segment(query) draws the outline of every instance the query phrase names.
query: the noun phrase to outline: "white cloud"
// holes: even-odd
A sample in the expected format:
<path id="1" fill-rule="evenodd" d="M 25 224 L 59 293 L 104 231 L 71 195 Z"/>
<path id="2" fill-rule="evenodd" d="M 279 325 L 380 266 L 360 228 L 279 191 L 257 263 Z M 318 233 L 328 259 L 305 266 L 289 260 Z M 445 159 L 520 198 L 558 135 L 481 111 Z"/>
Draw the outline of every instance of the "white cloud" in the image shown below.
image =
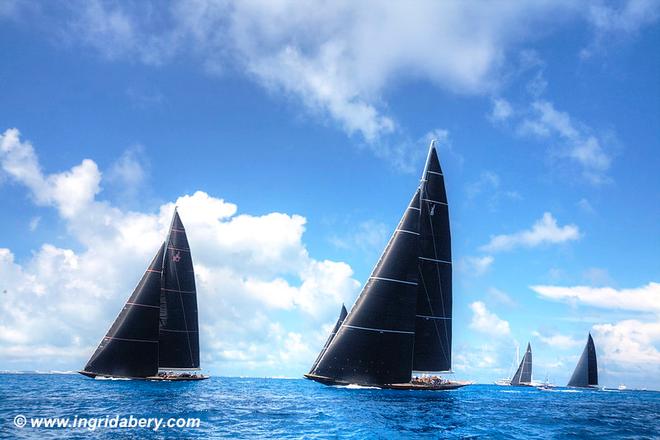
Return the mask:
<path id="1" fill-rule="evenodd" d="M 509 250 L 519 247 L 534 247 L 545 244 L 553 244 L 580 239 L 579 228 L 573 224 L 562 226 L 557 226 L 557 221 L 550 212 L 545 212 L 541 219 L 537 220 L 531 229 L 521 231 L 511 234 L 505 234 L 493 236 L 488 244 L 481 247 L 482 251 L 495 252 Z"/>
<path id="2" fill-rule="evenodd" d="M 612 159 L 603 147 L 603 141 L 591 133 L 590 129 L 582 124 L 578 124 L 572 120 L 568 113 L 556 110 L 551 101 L 537 100 L 531 104 L 533 118 L 525 118 L 517 129 L 519 133 L 525 135 L 531 134 L 542 138 L 555 137 L 557 145 L 552 147 L 553 154 L 559 157 L 568 159 L 580 166 L 583 177 L 593 184 L 605 183 L 609 180 L 606 174 L 611 165 Z"/>
<path id="3" fill-rule="evenodd" d="M 468 203 L 482 195 L 487 195 L 487 205 L 492 210 L 496 210 L 502 200 L 519 200 L 523 198 L 518 191 L 503 189 L 501 187 L 501 179 L 499 175 L 492 171 L 483 171 L 480 175 L 479 179 L 466 185 L 465 189 Z"/>
<path id="4" fill-rule="evenodd" d="M 636 288 L 618 290 L 610 287 L 601 287 L 579 286 L 568 287 L 543 285 L 531 286 L 534 291 L 543 298 L 602 308 L 643 312 L 660 313 L 660 283 L 651 282 L 646 285 Z"/>
<path id="5" fill-rule="evenodd" d="M 57 29 L 66 34 L 66 42 L 77 41 L 96 50 L 109 60 L 128 58 L 152 65 L 172 62 L 178 55 L 196 59 L 206 71 L 215 74 L 231 69 L 242 72 L 270 90 L 290 96 L 314 114 L 334 120 L 349 134 L 357 133 L 377 150 L 398 143 L 381 141 L 390 134 L 401 135 L 397 121 L 390 115 L 384 97 L 392 86 L 407 80 L 422 80 L 453 93 L 492 94 L 505 75 L 507 54 L 511 48 L 535 35 L 533 30 L 541 26 L 571 22 L 576 18 L 596 23 L 598 28 L 625 29 L 655 20 L 648 14 L 640 14 L 632 1 L 622 14 L 600 6 L 599 1 L 580 6 L 570 1 L 515 2 L 507 5 L 452 1 L 438 2 L 423 0 L 409 3 L 365 1 L 361 2 L 339 1 L 330 3 L 256 0 L 203 2 L 198 0 L 177 0 L 165 6 L 148 2 L 120 3 L 95 0 L 75 4 Z M 494 115 L 504 119 L 510 111 L 501 100 Z M 50 17 L 49 23 L 62 17 Z"/>
<path id="6" fill-rule="evenodd" d="M 329 241 L 335 246 L 342 249 L 358 249 L 368 254 L 379 253 L 383 250 L 392 231 L 385 224 L 372 220 L 366 220 L 358 224 L 356 230 L 344 236 L 332 236 Z"/>
<path id="7" fill-rule="evenodd" d="M 517 304 L 511 296 L 505 292 L 493 287 L 492 287 L 487 290 L 487 296 L 493 301 L 506 306 L 513 307 L 517 306 Z"/>
<path id="8" fill-rule="evenodd" d="M 632 33 L 638 31 L 642 26 L 652 23 L 657 20 L 660 13 L 660 3 L 656 0 L 628 0 L 611 7 L 605 3 L 600 2 L 591 4 L 588 10 L 588 17 L 590 22 L 599 32 L 610 34 L 617 32 Z"/>
<path id="9" fill-rule="evenodd" d="M 510 334 L 510 327 L 508 321 L 500 319 L 497 315 L 489 311 L 484 303 L 480 301 L 477 301 L 470 304 L 470 308 L 473 313 L 472 319 L 470 324 L 470 328 L 483 333 L 495 336 L 505 336 Z"/>
<path id="10" fill-rule="evenodd" d="M 7 129 L 0 137 L 0 153 L 2 153 L 2 169 L 13 179 L 29 188 L 36 202 L 41 205 L 56 206 L 63 217 L 70 218 L 77 214 L 92 201 L 94 197 L 100 190 L 101 175 L 96 164 L 88 159 L 83 160 L 81 164 L 74 167 L 69 171 L 45 177 L 42 173 L 32 146 L 29 142 L 20 142 L 20 132 L 16 129 Z"/>
<path id="11" fill-rule="evenodd" d="M 635 366 L 639 368 L 652 367 L 660 373 L 660 322 L 646 322 L 635 320 L 626 320 L 611 324 L 598 324 L 593 326 L 594 338 L 597 343 L 597 348 L 602 355 L 599 365 L 605 365 L 612 363 L 622 366 Z"/>
<path id="12" fill-rule="evenodd" d="M 341 303 L 351 301 L 360 285 L 352 277 L 352 270 L 346 263 L 315 259 L 310 256 L 303 241 L 306 219 L 301 216 L 274 212 L 256 216 L 238 212 L 236 205 L 199 191 L 162 205 L 155 214 L 123 210 L 97 199 L 100 189 L 101 176 L 95 163 L 89 160 L 65 173 L 43 174 L 31 144 L 21 141 L 17 130 L 8 130 L 0 139 L 0 165 L 12 180 L 25 186 L 37 204 L 56 207 L 66 225 L 74 250 L 45 243 L 25 261 L 18 263 L 10 249 L 0 249 L 0 356 L 7 365 L 42 366 L 50 370 L 55 364 L 71 369 L 83 363 L 116 315 L 164 237 L 176 204 L 186 225 L 195 263 L 200 309 L 202 351 L 205 367 L 223 371 L 227 374 L 303 371 L 313 359 L 317 347 L 308 347 L 308 334 L 315 335 L 322 324 L 334 318 Z"/>
<path id="13" fill-rule="evenodd" d="M 562 349 L 567 349 L 579 346 L 584 342 L 575 339 L 570 336 L 557 333 L 550 335 L 544 335 L 540 333 L 535 331 L 533 335 L 543 342 L 551 347 Z"/>
<path id="14" fill-rule="evenodd" d="M 594 287 L 598 287 L 605 286 L 613 284 L 613 280 L 609 273 L 606 269 L 595 267 L 591 267 L 582 272 L 582 278 L 586 280 L 588 284 Z"/>
<path id="15" fill-rule="evenodd" d="M 596 212 L 592 205 L 591 204 L 586 198 L 582 198 L 577 202 L 577 206 L 584 212 L 588 214 L 593 214 Z"/>
<path id="16" fill-rule="evenodd" d="M 488 255 L 481 257 L 472 257 L 468 256 L 461 259 L 459 265 L 460 270 L 465 273 L 472 276 L 480 276 L 485 274 L 489 270 L 492 265 L 494 261 L 494 257 Z"/>
<path id="17" fill-rule="evenodd" d="M 134 188 L 142 184 L 146 176 L 146 172 L 143 159 L 140 157 L 143 153 L 143 148 L 139 145 L 123 152 L 119 159 L 113 163 L 108 172 L 106 177 L 109 181 L 114 182 L 122 186 Z"/>
<path id="18" fill-rule="evenodd" d="M 30 231 L 35 231 L 38 227 L 41 220 L 41 217 L 39 216 L 34 216 L 30 221 L 28 226 Z"/>
<path id="19" fill-rule="evenodd" d="M 513 109 L 510 103 L 506 99 L 502 98 L 493 99 L 493 107 L 489 117 L 492 121 L 497 122 L 501 122 L 507 120 L 513 113 Z"/>

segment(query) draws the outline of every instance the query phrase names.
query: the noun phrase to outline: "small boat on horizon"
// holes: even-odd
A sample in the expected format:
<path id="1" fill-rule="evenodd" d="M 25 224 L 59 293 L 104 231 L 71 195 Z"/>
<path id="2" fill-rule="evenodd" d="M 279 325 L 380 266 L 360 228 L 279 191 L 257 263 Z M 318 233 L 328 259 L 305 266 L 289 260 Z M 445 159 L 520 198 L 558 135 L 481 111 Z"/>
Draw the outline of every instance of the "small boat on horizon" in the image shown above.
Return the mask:
<path id="1" fill-rule="evenodd" d="M 444 179 L 434 142 L 432 141 L 420 183 L 363 289 L 349 313 L 343 306 L 334 328 L 305 378 L 327 385 L 355 385 L 402 390 L 448 390 L 462 387 L 471 383 L 441 379 L 437 374 L 451 372 L 452 324 L 452 270 L 449 214 Z"/>
<path id="2" fill-rule="evenodd" d="M 598 372 L 596 352 L 593 339 L 590 333 L 589 333 L 587 342 L 574 371 L 567 385 L 568 387 L 587 388 L 598 388 Z"/>
<path id="3" fill-rule="evenodd" d="M 184 226 L 175 207 L 168 235 L 132 294 L 80 374 L 93 378 L 122 378 L 167 381 L 190 381 L 207 379 L 207 376 L 193 372 L 200 370 L 198 316 L 195 280 L 191 254 Z"/>
<path id="4" fill-rule="evenodd" d="M 502 379 L 495 382 L 496 385 L 505 386 L 537 386 L 540 384 L 532 382 L 532 354 L 531 345 L 529 341 L 524 355 L 514 375 L 509 379 Z"/>

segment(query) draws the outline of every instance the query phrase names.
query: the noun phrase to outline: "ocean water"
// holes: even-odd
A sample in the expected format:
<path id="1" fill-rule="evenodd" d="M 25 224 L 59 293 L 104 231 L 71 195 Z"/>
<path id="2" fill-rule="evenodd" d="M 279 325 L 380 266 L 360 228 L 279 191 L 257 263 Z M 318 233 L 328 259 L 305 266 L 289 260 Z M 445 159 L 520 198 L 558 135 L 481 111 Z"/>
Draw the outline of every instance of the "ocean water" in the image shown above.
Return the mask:
<path id="1" fill-rule="evenodd" d="M 517 439 L 540 438 L 660 438 L 660 392 L 568 390 L 543 391 L 532 388 L 502 387 L 491 385 L 474 385 L 451 391 L 399 391 L 345 387 L 329 387 L 301 379 L 217 378 L 199 382 L 155 382 L 120 380 L 92 380 L 79 375 L 37 374 L 2 374 L 0 378 L 0 437 L 5 438 L 140 438 L 369 438 L 486 438 Z M 111 418 L 199 418 L 200 426 L 196 428 L 161 428 L 157 431 L 146 427 L 122 428 L 39 428 L 30 426 L 30 417 Z M 27 417 L 27 426 L 20 428 L 15 426 L 14 419 L 18 414 Z"/>

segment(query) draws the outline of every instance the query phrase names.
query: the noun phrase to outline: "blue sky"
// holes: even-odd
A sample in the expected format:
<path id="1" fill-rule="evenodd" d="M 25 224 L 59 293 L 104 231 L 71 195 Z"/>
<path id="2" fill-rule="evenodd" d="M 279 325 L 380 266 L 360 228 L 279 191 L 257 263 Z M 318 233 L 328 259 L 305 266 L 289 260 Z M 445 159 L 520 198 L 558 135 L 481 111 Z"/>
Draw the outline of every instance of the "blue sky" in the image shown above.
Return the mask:
<path id="1" fill-rule="evenodd" d="M 457 377 L 487 382 L 508 375 L 516 344 L 533 343 L 536 379 L 566 383 L 591 330 L 600 358 L 601 383 L 660 388 L 660 191 L 660 80 L 658 2 L 633 0 L 618 2 L 516 2 L 505 6 L 423 2 L 410 6 L 339 3 L 307 6 L 253 2 L 217 4 L 181 0 L 159 9 L 148 2 L 74 2 L 68 5 L 3 3 L 0 7 L 0 93 L 0 197 L 7 208 L 0 238 L 0 287 L 5 298 L 0 323 L 0 369 L 75 370 L 84 364 L 155 252 L 175 202 L 188 229 L 196 263 L 202 321 L 202 363 L 216 375 L 300 376 L 312 362 L 344 300 L 350 307 L 416 187 L 430 137 L 437 138 L 450 201 L 455 269 L 454 369 Z"/>

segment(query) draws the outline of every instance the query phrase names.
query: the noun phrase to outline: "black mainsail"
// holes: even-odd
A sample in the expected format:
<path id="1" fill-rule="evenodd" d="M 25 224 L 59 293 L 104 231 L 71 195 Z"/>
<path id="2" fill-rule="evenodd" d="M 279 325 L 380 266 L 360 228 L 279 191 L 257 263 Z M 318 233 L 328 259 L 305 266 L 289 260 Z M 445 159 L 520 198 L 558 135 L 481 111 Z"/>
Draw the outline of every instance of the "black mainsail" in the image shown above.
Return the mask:
<path id="1" fill-rule="evenodd" d="M 532 381 L 532 352 L 530 343 L 529 342 L 525 353 L 517 370 L 511 380 L 510 384 L 515 386 L 526 385 L 530 385 Z"/>
<path id="2" fill-rule="evenodd" d="M 451 371 L 452 323 L 452 280 L 451 241 L 448 206 L 443 173 L 435 149 L 431 147 L 420 185 L 420 213 L 418 270 L 419 282 L 417 289 L 417 304 L 416 308 L 413 371 Z"/>
<path id="3" fill-rule="evenodd" d="M 166 242 L 167 246 L 164 256 L 162 266 L 163 274 L 162 278 L 160 299 L 159 346 L 159 368 L 171 370 L 178 369 L 190 370 L 199 368 L 199 348 L 198 325 L 196 290 L 191 254 L 185 230 L 178 214 L 175 210 L 170 229 Z"/>
<path id="4" fill-rule="evenodd" d="M 589 333 L 587 343 L 583 351 L 575 369 L 569 381 L 567 386 L 572 387 L 598 387 L 598 377 L 597 360 L 595 346 L 591 334 Z"/>
<path id="5" fill-rule="evenodd" d="M 101 376 L 139 378 L 154 378 L 160 369 L 197 369 L 199 365 L 199 350 L 196 294 L 193 267 L 184 227 L 175 208 L 173 218 L 167 239 L 162 245 L 130 297 L 81 373 L 91 377 Z"/>
<path id="6" fill-rule="evenodd" d="M 451 369 L 452 307 L 452 282 L 451 249 L 448 207 L 443 175 L 434 143 L 432 141 L 421 181 L 392 236 L 352 309 L 340 324 L 335 336 L 330 337 L 306 377 L 323 383 L 409 386 L 413 371 L 447 371 Z"/>

